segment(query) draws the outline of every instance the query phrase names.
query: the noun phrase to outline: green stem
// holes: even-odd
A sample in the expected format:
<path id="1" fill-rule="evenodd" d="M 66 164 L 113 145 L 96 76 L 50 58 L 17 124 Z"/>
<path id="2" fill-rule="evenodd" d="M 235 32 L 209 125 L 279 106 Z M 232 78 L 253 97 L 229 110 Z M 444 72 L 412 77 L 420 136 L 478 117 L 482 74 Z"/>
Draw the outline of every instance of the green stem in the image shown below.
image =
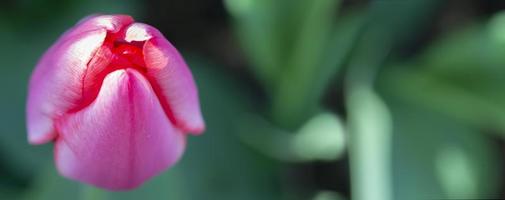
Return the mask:
<path id="1" fill-rule="evenodd" d="M 348 119 L 349 135 L 349 147 L 351 174 L 352 199 L 357 200 L 391 200 L 393 192 L 391 174 L 391 160 L 392 121 L 389 110 L 385 104 L 373 90 L 374 81 L 379 68 L 389 53 L 390 46 L 389 38 L 383 36 L 374 31 L 366 32 L 363 38 L 371 40 L 364 40 L 362 44 L 358 46 L 357 52 L 351 60 L 345 82 L 346 96 L 346 105 L 349 115 Z"/>
<path id="2" fill-rule="evenodd" d="M 373 92 L 371 88 L 365 87 L 361 88 L 354 88 L 348 95 L 348 102 L 350 130 L 350 147 L 349 145 L 351 171 L 352 193 L 353 199 L 358 200 L 367 200 L 371 199 L 378 200 L 388 200 L 392 198 L 391 167 L 391 117 L 385 105 L 377 95 Z"/>

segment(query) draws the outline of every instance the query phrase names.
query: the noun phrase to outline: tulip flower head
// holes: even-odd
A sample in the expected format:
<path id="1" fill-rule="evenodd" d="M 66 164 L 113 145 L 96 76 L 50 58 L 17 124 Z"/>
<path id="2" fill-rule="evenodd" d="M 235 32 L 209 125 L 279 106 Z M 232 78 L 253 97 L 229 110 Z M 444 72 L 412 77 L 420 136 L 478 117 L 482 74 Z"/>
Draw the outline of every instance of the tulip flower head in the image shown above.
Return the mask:
<path id="1" fill-rule="evenodd" d="M 184 151 L 186 134 L 201 134 L 205 128 L 200 109 L 197 90 L 191 72 L 180 54 L 157 29 L 148 25 L 134 22 L 130 16 L 120 15 L 105 15 L 87 17 L 62 35 L 58 40 L 43 56 L 35 68 L 30 81 L 27 108 L 27 117 L 28 139 L 31 144 L 41 144 L 54 141 L 54 155 L 57 169 L 63 176 L 103 188 L 113 190 L 132 189 L 176 163 Z"/>

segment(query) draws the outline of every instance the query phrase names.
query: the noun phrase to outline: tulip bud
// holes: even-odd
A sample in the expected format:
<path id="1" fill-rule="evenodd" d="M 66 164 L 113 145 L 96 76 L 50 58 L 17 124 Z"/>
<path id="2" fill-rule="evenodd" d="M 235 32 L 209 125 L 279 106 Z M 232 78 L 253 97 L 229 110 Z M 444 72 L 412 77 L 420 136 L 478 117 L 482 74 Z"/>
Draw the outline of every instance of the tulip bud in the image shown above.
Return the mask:
<path id="1" fill-rule="evenodd" d="M 132 189 L 176 163 L 183 153 L 185 148 L 186 133 L 201 134 L 205 128 L 200 109 L 197 89 L 190 71 L 181 55 L 164 37 L 157 29 L 148 25 L 134 22 L 130 16 L 120 15 L 89 16 L 63 34 L 58 40 L 43 56 L 36 67 L 30 80 L 27 108 L 28 141 L 32 144 L 41 144 L 51 141 L 55 142 L 54 150 L 55 162 L 59 172 L 66 177 L 107 189 L 116 190 Z"/>

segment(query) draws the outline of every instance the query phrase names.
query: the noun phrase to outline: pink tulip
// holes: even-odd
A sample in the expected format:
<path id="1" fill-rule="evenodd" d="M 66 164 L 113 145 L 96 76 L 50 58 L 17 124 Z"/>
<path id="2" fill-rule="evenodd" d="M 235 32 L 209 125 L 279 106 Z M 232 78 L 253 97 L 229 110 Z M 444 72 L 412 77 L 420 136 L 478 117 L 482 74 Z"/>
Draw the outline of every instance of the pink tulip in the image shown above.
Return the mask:
<path id="1" fill-rule="evenodd" d="M 63 176 L 107 189 L 116 190 L 132 189 L 176 163 L 184 151 L 186 140 L 186 133 L 201 134 L 205 128 L 200 110 L 197 90 L 191 73 L 182 57 L 156 28 L 142 23 L 135 23 L 129 15 L 104 15 L 87 17 L 65 33 L 43 56 L 36 67 L 30 82 L 27 109 L 28 139 L 31 144 L 40 144 L 55 140 L 54 154 L 56 166 Z"/>

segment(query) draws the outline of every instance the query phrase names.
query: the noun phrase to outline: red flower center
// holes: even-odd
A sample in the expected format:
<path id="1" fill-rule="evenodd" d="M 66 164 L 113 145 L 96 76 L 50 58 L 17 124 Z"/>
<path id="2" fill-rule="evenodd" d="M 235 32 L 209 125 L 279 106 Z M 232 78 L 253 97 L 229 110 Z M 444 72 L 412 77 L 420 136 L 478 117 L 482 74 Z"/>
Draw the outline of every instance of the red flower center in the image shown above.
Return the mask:
<path id="1" fill-rule="evenodd" d="M 108 32 L 106 37 L 102 45 L 95 53 L 93 57 L 89 62 L 86 69 L 86 72 L 82 80 L 82 99 L 78 102 L 76 104 L 75 108 L 69 111 L 71 113 L 76 112 L 86 107 L 94 101 L 98 94 L 104 79 L 111 72 L 121 69 L 131 68 L 135 69 L 144 75 L 146 71 L 144 60 L 143 49 L 144 41 L 137 41 L 127 42 L 122 37 L 122 31 L 116 33 Z"/>

